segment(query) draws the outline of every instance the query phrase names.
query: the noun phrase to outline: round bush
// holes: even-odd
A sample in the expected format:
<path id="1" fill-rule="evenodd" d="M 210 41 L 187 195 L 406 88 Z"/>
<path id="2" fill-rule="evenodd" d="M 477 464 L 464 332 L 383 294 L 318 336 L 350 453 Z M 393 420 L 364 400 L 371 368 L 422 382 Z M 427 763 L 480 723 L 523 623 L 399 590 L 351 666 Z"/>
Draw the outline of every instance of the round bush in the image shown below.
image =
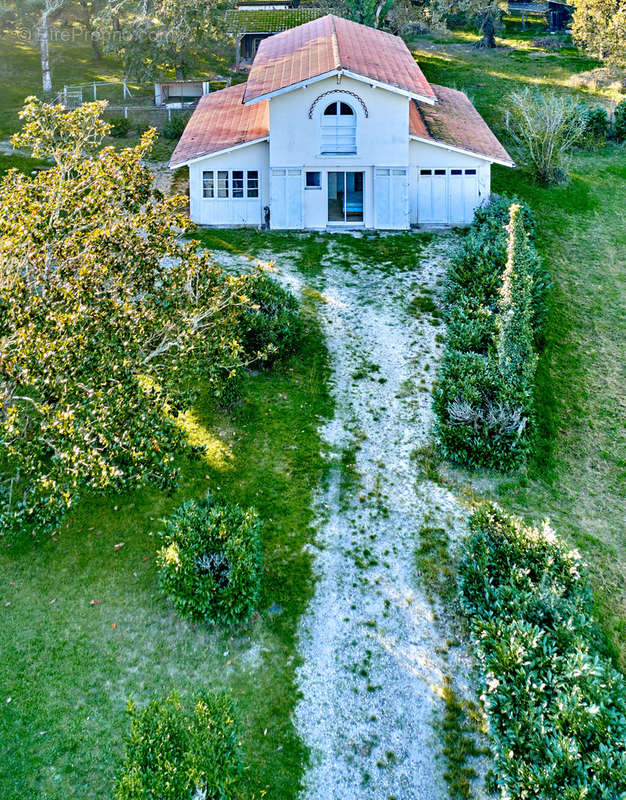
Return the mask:
<path id="1" fill-rule="evenodd" d="M 210 691 L 195 698 L 193 711 L 187 712 L 176 694 L 153 701 L 141 711 L 130 701 L 128 705 L 128 712 L 131 718 L 131 731 L 126 742 L 126 758 L 116 784 L 113 800 L 179 800 L 200 797 L 228 800 L 240 797 L 240 779 L 242 767 L 232 706 L 225 696 Z"/>
<path id="2" fill-rule="evenodd" d="M 157 554 L 161 584 L 171 598 L 178 613 L 185 617 L 229 624 L 245 620 L 252 614 L 259 597 L 262 559 L 260 531 L 261 523 L 252 509 L 244 510 L 238 505 L 207 498 L 201 501 L 188 501 L 178 508 L 167 522 L 161 535 L 166 542 Z"/>
<path id="3" fill-rule="evenodd" d="M 173 114 L 170 119 L 166 121 L 162 129 L 163 137 L 169 140 L 176 140 L 181 137 L 190 118 L 190 114 Z"/>
<path id="4" fill-rule="evenodd" d="M 120 116 L 112 117 L 108 120 L 111 126 L 109 133 L 110 136 L 115 137 L 122 138 L 128 135 L 130 128 L 130 123 L 127 118 Z"/>
<path id="5" fill-rule="evenodd" d="M 591 106 L 583 103 L 576 107 L 577 116 L 583 119 L 585 124 L 584 131 L 581 138 L 577 144 L 580 148 L 589 149 L 604 145 L 609 127 L 609 118 L 606 109 L 602 106 Z"/>
<path id="6" fill-rule="evenodd" d="M 240 335 L 247 354 L 252 358 L 261 354 L 263 361 L 268 364 L 297 350 L 302 334 L 302 323 L 299 313 L 299 303 L 293 295 L 264 273 L 259 273 L 251 277 L 245 291 L 251 302 L 242 313 L 240 321 Z"/>

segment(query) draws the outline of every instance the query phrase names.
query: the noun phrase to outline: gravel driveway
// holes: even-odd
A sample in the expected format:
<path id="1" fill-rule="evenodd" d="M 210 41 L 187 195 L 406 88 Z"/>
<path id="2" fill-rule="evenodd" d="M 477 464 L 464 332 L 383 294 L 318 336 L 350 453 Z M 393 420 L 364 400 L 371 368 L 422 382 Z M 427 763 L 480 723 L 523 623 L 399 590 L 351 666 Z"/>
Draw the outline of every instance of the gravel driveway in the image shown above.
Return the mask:
<path id="1" fill-rule="evenodd" d="M 439 234 L 423 249 L 418 270 L 398 271 L 391 265 L 370 266 L 351 259 L 347 269 L 345 254 L 330 237 L 321 273 L 306 281 L 287 252 L 276 257 L 276 277 L 297 293 L 308 286 L 320 294 L 319 308 L 331 361 L 335 416 L 320 430 L 329 454 L 329 476 L 316 501 L 318 535 L 313 550 L 316 583 L 314 596 L 300 624 L 299 648 L 302 661 L 298 676 L 301 698 L 296 709 L 296 725 L 311 754 L 301 800 L 437 800 L 448 797 L 440 732 L 444 714 L 443 687 L 447 676 L 461 698 L 473 696 L 469 679 L 471 660 L 462 646 L 450 647 L 446 611 L 425 594 L 416 566 L 416 551 L 422 526 L 444 530 L 452 547 L 464 533 L 468 510 L 447 488 L 423 477 L 418 452 L 430 443 L 432 424 L 432 387 L 443 350 L 443 327 L 435 314 L 410 310 L 410 301 L 417 296 L 432 300 L 440 293 L 454 234 Z M 474 798 L 483 795 L 478 786 L 472 786 Z M 231 255 L 224 262 L 241 262 Z M 481 773 L 485 765 L 471 764 Z"/>
<path id="2" fill-rule="evenodd" d="M 414 451 L 428 444 L 432 425 L 431 389 L 443 348 L 439 321 L 429 313 L 409 313 L 409 301 L 416 293 L 440 290 L 452 239 L 442 234 L 426 247 L 417 274 L 353 264 L 352 271 L 336 265 L 335 249 L 331 243 L 318 284 L 324 299 L 320 309 L 331 359 L 335 415 L 322 432 L 333 458 L 328 485 L 318 499 L 319 536 L 315 550 L 316 592 L 301 625 L 300 648 L 303 664 L 298 674 L 302 696 L 296 712 L 298 727 L 312 754 L 303 795 L 308 800 L 433 800 L 447 796 L 439 735 L 435 730 L 443 715 L 442 687 L 447 674 L 463 685 L 469 663 L 459 648 L 447 654 L 445 626 L 435 621 L 432 607 L 420 587 L 414 559 L 421 525 L 444 527 L 452 541 L 462 534 L 467 511 L 445 488 L 421 478 Z M 281 258 L 281 272 L 289 267 Z"/>

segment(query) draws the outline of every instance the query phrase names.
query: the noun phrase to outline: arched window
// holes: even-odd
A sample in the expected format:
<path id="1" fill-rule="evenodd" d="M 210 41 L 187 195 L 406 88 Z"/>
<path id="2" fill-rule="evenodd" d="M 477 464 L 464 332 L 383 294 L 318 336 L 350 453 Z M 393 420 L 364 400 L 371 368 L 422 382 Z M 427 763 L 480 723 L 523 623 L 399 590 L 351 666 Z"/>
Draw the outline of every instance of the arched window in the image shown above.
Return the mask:
<path id="1" fill-rule="evenodd" d="M 341 101 L 335 101 L 326 106 L 321 117 L 321 153 L 330 155 L 337 154 L 356 154 L 356 114 L 350 105 Z"/>

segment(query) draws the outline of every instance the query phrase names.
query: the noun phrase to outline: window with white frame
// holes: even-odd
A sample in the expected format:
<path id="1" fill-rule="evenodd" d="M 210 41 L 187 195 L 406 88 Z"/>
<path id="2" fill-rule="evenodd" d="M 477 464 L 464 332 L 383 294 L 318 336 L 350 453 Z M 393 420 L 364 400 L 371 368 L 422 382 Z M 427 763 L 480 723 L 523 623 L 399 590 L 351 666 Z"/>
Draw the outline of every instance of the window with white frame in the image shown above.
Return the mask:
<path id="1" fill-rule="evenodd" d="M 255 170 L 253 171 L 247 171 L 247 198 L 259 198 L 259 172 Z"/>
<path id="2" fill-rule="evenodd" d="M 356 114 L 350 105 L 341 101 L 335 101 L 326 106 L 321 116 L 321 155 L 356 154 L 357 150 L 356 143 Z"/>
<path id="3" fill-rule="evenodd" d="M 202 195 L 204 199 L 225 198 L 240 199 L 249 198 L 259 198 L 259 170 L 210 170 L 202 172 Z"/>
<path id="4" fill-rule="evenodd" d="M 213 171 L 204 171 L 202 174 L 202 180 L 203 198 L 214 198 L 214 175 Z"/>

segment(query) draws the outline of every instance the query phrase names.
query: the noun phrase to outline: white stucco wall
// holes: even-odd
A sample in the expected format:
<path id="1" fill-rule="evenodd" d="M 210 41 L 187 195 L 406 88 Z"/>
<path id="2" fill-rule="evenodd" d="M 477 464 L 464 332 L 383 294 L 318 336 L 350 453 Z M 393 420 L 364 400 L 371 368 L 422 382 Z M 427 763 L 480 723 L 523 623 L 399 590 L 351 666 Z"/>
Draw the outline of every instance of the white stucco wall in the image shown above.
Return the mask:
<path id="1" fill-rule="evenodd" d="M 294 166 L 331 169 L 331 164 L 350 169 L 348 165 L 369 166 L 375 165 L 406 166 L 408 162 L 408 121 L 409 109 L 407 97 L 345 77 L 339 82 L 333 77 L 270 99 L 270 166 Z M 336 156 L 324 156 L 320 154 L 321 144 L 320 119 L 326 106 L 334 100 L 346 101 L 354 110 L 357 117 L 357 155 L 343 156 L 338 163 Z M 315 105 L 311 120 L 308 111 L 316 99 L 328 92 L 333 92 L 321 98 Z M 360 101 L 351 95 L 341 92 L 352 92 L 362 100 L 367 110 L 367 115 Z"/>
<path id="2" fill-rule="evenodd" d="M 364 190 L 364 202 L 363 227 L 374 227 L 374 165 L 407 166 L 409 154 L 408 141 L 408 98 L 344 76 L 339 83 L 336 76 L 270 99 L 270 168 L 296 167 L 302 171 L 303 211 L 304 227 L 324 230 L 328 224 L 328 172 L 355 171 L 363 172 Z M 321 155 L 321 118 L 326 107 L 333 101 L 348 103 L 354 111 L 356 118 L 356 154 L 334 155 Z M 306 171 L 321 173 L 321 189 L 304 189 Z"/>
<path id="3" fill-rule="evenodd" d="M 207 157 L 190 164 L 189 169 L 190 216 L 193 221 L 202 225 L 259 225 L 262 221 L 262 208 L 269 203 L 269 146 L 267 141 L 240 147 L 229 152 Z M 245 170 L 257 170 L 259 174 L 259 198 L 233 198 L 231 190 L 228 198 L 219 198 L 207 199 L 202 197 L 202 173 L 206 170 Z"/>

